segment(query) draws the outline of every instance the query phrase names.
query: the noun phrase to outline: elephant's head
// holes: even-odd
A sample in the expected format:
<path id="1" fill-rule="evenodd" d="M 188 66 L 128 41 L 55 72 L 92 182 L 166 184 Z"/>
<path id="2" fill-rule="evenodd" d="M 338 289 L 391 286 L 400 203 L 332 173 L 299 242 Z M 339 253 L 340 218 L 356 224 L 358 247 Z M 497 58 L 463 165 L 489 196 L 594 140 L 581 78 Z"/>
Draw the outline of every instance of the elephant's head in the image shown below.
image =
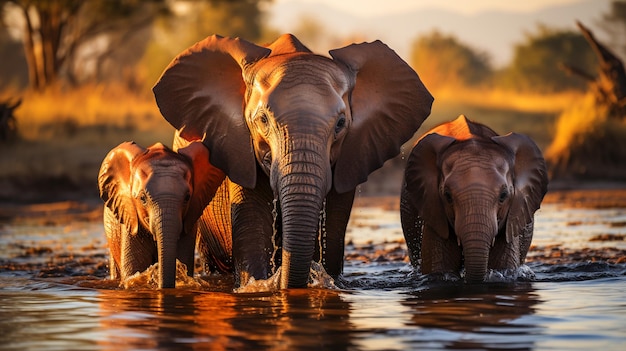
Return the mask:
<path id="1" fill-rule="evenodd" d="M 380 41 L 353 45 L 330 51 L 331 58 L 313 54 L 292 35 L 284 35 L 266 48 L 239 39 L 211 36 L 191 47 L 173 60 L 153 89 L 157 103 L 164 117 L 188 140 L 204 136 L 205 143 L 211 151 L 211 163 L 223 170 L 235 182 L 247 188 L 255 188 L 259 168 L 269 176 L 272 188 L 281 205 L 283 236 L 282 287 L 300 287 L 306 285 L 323 201 L 332 186 L 339 193 L 352 191 L 387 160 L 399 153 L 401 145 L 411 137 L 429 114 L 433 99 L 416 74 L 402 59 Z"/>
<path id="2" fill-rule="evenodd" d="M 498 235 L 503 235 L 508 243 L 523 233 L 526 226 L 532 223 L 534 214 L 538 208 L 547 190 L 547 170 L 541 151 L 531 139 L 524 135 L 512 133 L 501 137 L 487 127 L 467 120 L 462 116 L 455 121 L 438 127 L 425 135 L 416 145 L 407 164 L 405 185 L 412 195 L 410 201 L 430 231 L 446 239 L 454 235 L 463 249 L 465 260 L 466 280 L 470 282 L 482 281 L 487 272 L 490 250 Z"/>
<path id="3" fill-rule="evenodd" d="M 113 212 L 120 223 L 124 226 L 126 235 L 138 235 L 140 228 L 152 234 L 157 245 L 160 287 L 174 287 L 175 283 L 177 243 L 181 235 L 196 235 L 196 222 L 211 199 L 224 176 L 222 172 L 209 164 L 209 152 L 201 142 L 194 142 L 176 152 L 158 143 L 146 149 L 132 142 L 124 142 L 109 152 L 102 165 L 99 176 L 100 195 L 109 209 Z M 132 253 L 137 256 L 142 253 Z M 129 254 L 122 251 L 122 255 Z"/>

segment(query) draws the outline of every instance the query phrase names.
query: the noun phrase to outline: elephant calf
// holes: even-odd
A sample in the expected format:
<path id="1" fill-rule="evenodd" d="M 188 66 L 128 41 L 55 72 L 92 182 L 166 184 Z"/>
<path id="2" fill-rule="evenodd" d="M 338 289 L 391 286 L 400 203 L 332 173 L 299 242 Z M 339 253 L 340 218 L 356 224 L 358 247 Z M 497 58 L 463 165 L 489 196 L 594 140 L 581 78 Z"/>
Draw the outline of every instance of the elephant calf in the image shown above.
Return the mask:
<path id="1" fill-rule="evenodd" d="M 534 216 L 547 190 L 548 179 L 546 165 L 541 152 L 534 142 L 526 136 L 514 133 L 500 136 L 488 127 L 460 116 L 455 120 L 436 127 L 425 134 L 415 145 L 408 159 L 401 196 L 401 221 L 412 264 L 420 267 L 423 274 L 452 272 L 458 274 L 464 266 L 466 282 L 483 282 L 488 269 L 500 270 L 517 268 L 523 264 L 532 239 Z"/>
<path id="2" fill-rule="evenodd" d="M 104 224 L 110 252 L 111 278 L 124 280 L 135 273 L 143 271 L 153 264 L 159 261 L 159 287 L 164 288 L 174 287 L 176 278 L 176 258 L 186 265 L 189 275 L 193 275 L 197 220 L 213 197 L 219 185 L 225 177 L 223 173 L 209 163 L 209 150 L 200 142 L 193 142 L 175 152 L 159 143 L 146 149 L 132 142 L 125 142 L 111 150 L 103 161 L 98 178 L 100 196 L 104 202 Z"/>

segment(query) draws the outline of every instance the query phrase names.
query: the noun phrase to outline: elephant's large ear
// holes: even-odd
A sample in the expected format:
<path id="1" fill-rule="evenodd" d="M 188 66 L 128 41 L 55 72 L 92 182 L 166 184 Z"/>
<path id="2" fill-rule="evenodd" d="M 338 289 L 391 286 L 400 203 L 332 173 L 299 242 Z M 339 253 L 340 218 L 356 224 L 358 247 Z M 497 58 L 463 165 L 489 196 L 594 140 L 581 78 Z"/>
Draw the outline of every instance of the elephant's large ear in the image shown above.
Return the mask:
<path id="1" fill-rule="evenodd" d="M 191 162 L 193 166 L 192 176 L 193 186 L 192 194 L 184 221 L 184 227 L 186 231 L 196 227 L 194 225 L 206 207 L 214 197 L 215 193 L 225 177 L 225 174 L 218 168 L 210 164 L 209 159 L 210 155 L 209 151 L 201 141 L 195 141 L 186 146 L 178 149 L 179 153 L 187 157 Z"/>
<path id="2" fill-rule="evenodd" d="M 444 205 L 439 194 L 439 183 L 441 178 L 440 163 L 439 157 L 448 146 L 452 144 L 455 140 L 454 138 L 433 133 L 425 136 L 415 145 L 407 161 L 404 186 L 407 192 L 410 196 L 407 200 L 412 207 L 417 211 L 417 215 L 424 221 L 424 225 L 431 227 L 435 232 L 443 238 L 447 239 L 449 235 L 448 224 Z"/>
<path id="3" fill-rule="evenodd" d="M 357 185 L 366 181 L 369 174 L 383 165 L 385 161 L 399 154 L 401 146 L 410 139 L 428 116 L 434 99 L 423 84 L 415 71 L 392 50 L 380 41 L 369 43 L 355 44 L 329 52 L 335 61 L 345 64 L 354 82 L 354 87 L 351 94 L 351 103 L 352 125 L 343 143 L 341 152 L 336 163 L 334 183 L 337 192 L 341 193 L 354 189 Z"/>
<path id="4" fill-rule="evenodd" d="M 143 153 L 147 150 L 132 142 L 124 142 L 113 149 L 109 152 L 102 163 L 98 177 L 98 181 L 100 197 L 104 202 L 106 207 L 110 209 L 121 224 L 127 228 L 127 232 L 134 235 L 138 230 L 138 223 L 137 212 L 132 198 L 131 179 L 131 164 L 134 158 Z"/>
<path id="5" fill-rule="evenodd" d="M 249 132 L 243 115 L 244 97 L 247 88 L 241 71 L 258 60 L 269 55 L 270 50 L 240 39 L 234 39 L 213 35 L 197 43 L 177 56 L 165 70 L 153 89 L 157 104 L 162 114 L 180 133 L 182 137 L 188 140 L 202 139 L 211 152 L 211 163 L 225 172 L 232 180 L 241 185 L 250 188 L 255 187 L 256 177 L 256 162 Z"/>
<path id="6" fill-rule="evenodd" d="M 514 236 L 522 234 L 525 227 L 532 222 L 535 211 L 539 208 L 544 196 L 547 191 L 548 180 L 546 163 L 538 146 L 528 137 L 524 135 L 515 133 L 509 133 L 508 135 L 492 137 L 495 142 L 511 149 L 514 155 L 513 168 L 514 195 L 511 200 L 511 205 L 507 219 L 506 230 L 507 241 L 510 243 Z"/>

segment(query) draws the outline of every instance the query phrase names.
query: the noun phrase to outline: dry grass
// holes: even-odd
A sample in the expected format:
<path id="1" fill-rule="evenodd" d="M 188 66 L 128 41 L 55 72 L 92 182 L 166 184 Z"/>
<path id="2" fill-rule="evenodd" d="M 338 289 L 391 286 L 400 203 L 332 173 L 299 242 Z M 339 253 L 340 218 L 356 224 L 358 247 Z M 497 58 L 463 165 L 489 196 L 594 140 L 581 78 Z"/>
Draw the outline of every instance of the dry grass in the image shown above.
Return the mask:
<path id="1" fill-rule="evenodd" d="M 12 145 L 0 145 L 0 200 L 28 199 L 33 200 L 57 195 L 65 200 L 69 192 L 86 189 L 89 196 L 97 196 L 96 178 L 101 161 L 109 150 L 123 141 L 133 140 L 146 147 L 158 141 L 170 146 L 174 130 L 161 116 L 149 91 L 132 92 L 122 86 L 112 85 L 93 85 L 70 90 L 55 87 L 43 93 L 26 92 L 22 94 L 24 103 L 15 111 L 22 139 Z M 544 149 L 551 142 L 556 118 L 563 109 L 577 99 L 576 94 L 542 95 L 526 95 L 496 90 L 451 89 L 432 92 L 436 98 L 432 113 L 416 135 L 420 135 L 437 124 L 454 119 L 460 114 L 488 125 L 501 134 L 513 131 L 528 134 Z M 390 177 L 381 177 L 386 186 L 377 188 L 395 190 L 400 187 L 389 183 Z M 386 174 L 385 168 L 401 168 L 403 162 L 389 162 L 381 173 Z M 373 174 L 370 178 L 374 184 L 379 177 Z M 15 92 L 5 92 L 5 96 L 16 96 Z"/>
<path id="2" fill-rule="evenodd" d="M 42 93 L 34 92 L 26 92 L 23 96 L 23 104 L 16 111 L 21 137 L 26 140 L 50 140 L 66 134 L 75 134 L 79 129 L 87 127 L 104 129 L 111 128 L 133 130 L 142 132 L 161 129 L 169 127 L 160 114 L 152 98 L 145 94 L 138 94 L 118 85 L 89 85 L 74 89 L 66 89 L 59 87 L 52 87 Z"/>
<path id="3" fill-rule="evenodd" d="M 453 102 L 459 104 L 482 107 L 482 108 L 498 110 L 512 110 L 520 112 L 535 113 L 559 113 L 568 107 L 575 101 L 581 97 L 583 93 L 576 91 L 563 92 L 550 94 L 528 93 L 524 93 L 496 88 L 471 88 L 461 87 L 449 88 L 445 87 L 435 91 L 434 94 L 438 100 L 445 102 Z"/>
<path id="4" fill-rule="evenodd" d="M 596 106 L 595 97 L 591 94 L 587 94 L 583 98 L 572 104 L 569 108 L 565 109 L 558 119 L 556 126 L 557 132 L 550 146 L 546 151 L 546 156 L 552 158 L 562 154 L 568 153 L 572 144 L 579 144 L 586 134 L 597 133 L 593 130 L 602 128 L 606 121 L 608 113 L 606 107 Z"/>
<path id="5" fill-rule="evenodd" d="M 556 127 L 556 132 L 552 143 L 546 151 L 546 158 L 551 167 L 554 178 L 592 179 L 623 180 L 626 176 L 626 170 L 623 164 L 626 159 L 626 122 L 622 119 L 609 117 L 609 107 L 597 103 L 594 95 L 590 93 L 575 102 L 560 115 Z"/>
<path id="6" fill-rule="evenodd" d="M 21 95 L 24 103 L 15 111 L 20 137 L 16 143 L 0 146 L 0 200 L 15 201 L 19 200 L 40 201 L 44 199 L 65 199 L 73 193 L 77 196 L 97 196 L 96 178 L 101 162 L 110 149 L 125 141 L 135 141 L 145 147 L 159 141 L 171 146 L 174 130 L 161 116 L 152 98 L 147 94 L 137 94 L 119 86 L 87 86 L 71 90 L 52 88 L 43 93 L 27 92 Z M 13 92 L 4 92 L 4 96 L 18 96 Z"/>
<path id="7" fill-rule="evenodd" d="M 580 98 L 581 94 L 576 92 L 571 92 L 548 95 L 521 93 L 497 89 L 479 88 L 475 89 L 463 88 L 443 88 L 432 92 L 435 98 L 431 116 L 424 123 L 419 132 L 420 135 L 438 124 L 455 119 L 458 115 L 463 114 L 475 121 L 485 124 L 501 134 L 512 132 L 522 133 L 531 137 L 543 151 L 551 143 L 558 115 L 568 106 Z"/>

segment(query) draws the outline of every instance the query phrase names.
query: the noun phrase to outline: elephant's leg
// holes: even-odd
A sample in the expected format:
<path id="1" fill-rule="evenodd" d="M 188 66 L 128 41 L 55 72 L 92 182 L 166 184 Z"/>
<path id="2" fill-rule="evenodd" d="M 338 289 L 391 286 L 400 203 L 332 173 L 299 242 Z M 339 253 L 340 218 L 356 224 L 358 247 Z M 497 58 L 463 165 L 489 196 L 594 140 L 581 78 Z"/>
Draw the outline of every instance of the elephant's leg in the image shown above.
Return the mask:
<path id="1" fill-rule="evenodd" d="M 140 228 L 139 232 L 135 236 L 128 233 L 122 233 L 122 243 L 120 271 L 122 280 L 124 280 L 135 273 L 144 271 L 158 260 L 156 243 L 153 239 L 151 234 Z"/>
<path id="2" fill-rule="evenodd" d="M 500 233 L 496 238 L 493 246 L 490 250 L 488 268 L 497 270 L 501 270 L 518 268 L 520 265 L 520 236 L 514 236 L 512 242 L 507 243 L 505 233 Z"/>
<path id="3" fill-rule="evenodd" d="M 520 266 L 524 264 L 526 259 L 526 256 L 530 248 L 534 231 L 534 220 L 533 220 L 523 228 L 522 233 L 519 240 L 519 264 Z"/>
<path id="4" fill-rule="evenodd" d="M 121 247 L 122 243 L 122 227 L 111 210 L 105 206 L 104 209 L 103 219 L 105 232 L 109 251 L 109 259 L 110 279 L 115 280 L 120 278 Z"/>
<path id="5" fill-rule="evenodd" d="M 281 252 L 277 251 L 279 236 L 274 234 L 274 197 L 267 178 L 264 173 L 261 174 L 254 189 L 250 189 L 231 183 L 230 191 L 232 224 L 232 235 L 233 257 L 235 272 L 235 285 L 239 286 L 245 284 L 251 276 L 257 279 L 266 279 L 273 274 L 280 264 L 275 261 L 281 257 Z M 280 224 L 280 218 L 276 221 Z"/>
<path id="6" fill-rule="evenodd" d="M 419 267 L 422 260 L 422 252 L 423 220 L 417 215 L 417 211 L 412 207 L 407 199 L 410 195 L 403 190 L 400 203 L 401 224 L 411 264 L 415 267 Z"/>
<path id="7" fill-rule="evenodd" d="M 324 218 L 321 229 L 321 234 L 316 243 L 316 249 L 314 257 L 321 261 L 327 273 L 334 277 L 338 276 L 343 272 L 344 256 L 345 234 L 354 200 L 355 190 L 339 194 L 332 188 L 326 198 Z"/>
<path id="8" fill-rule="evenodd" d="M 423 274 L 438 273 L 453 273 L 458 274 L 461 268 L 462 258 L 462 248 L 458 245 L 456 236 L 451 232 L 449 239 L 445 239 L 433 232 L 430 227 L 424 226 L 424 232 L 422 238 L 422 261 L 421 270 Z"/>
<path id="9" fill-rule="evenodd" d="M 119 265 L 116 263 L 114 254 L 109 247 L 109 261 L 110 279 L 112 280 L 116 280 L 120 278 L 120 269 Z"/>
<path id="10" fill-rule="evenodd" d="M 231 207 L 229 191 L 229 182 L 225 180 L 217 190 L 213 199 L 204 211 L 198 222 L 198 249 L 203 260 L 204 271 L 225 273 L 233 271 L 232 253 L 232 230 Z"/>

